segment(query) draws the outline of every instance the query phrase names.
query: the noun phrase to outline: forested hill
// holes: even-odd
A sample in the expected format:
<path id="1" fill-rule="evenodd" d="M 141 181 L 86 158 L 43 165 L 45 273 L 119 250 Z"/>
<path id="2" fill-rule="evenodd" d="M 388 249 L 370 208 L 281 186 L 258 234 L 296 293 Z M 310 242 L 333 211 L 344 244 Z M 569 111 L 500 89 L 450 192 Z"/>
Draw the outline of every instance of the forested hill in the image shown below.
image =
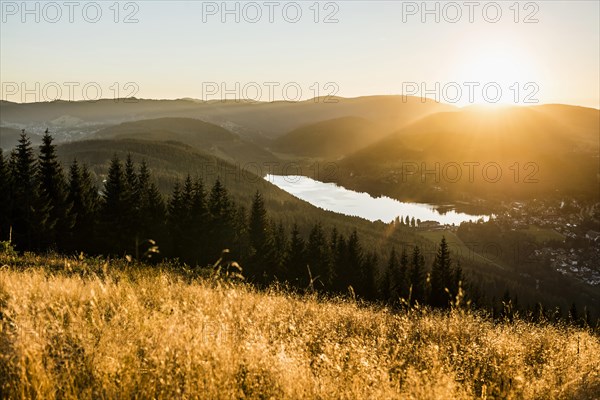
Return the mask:
<path id="1" fill-rule="evenodd" d="M 242 168 L 248 163 L 247 169 L 257 165 L 261 166 L 268 162 L 275 163 L 279 161 L 276 156 L 259 146 L 217 125 L 190 118 L 157 118 L 159 119 L 142 120 L 124 123 L 103 129 L 93 134 L 93 139 L 119 139 L 128 138 L 140 140 L 163 141 L 174 141 L 183 143 L 210 153 L 215 156 L 234 164 L 240 164 Z"/>
<path id="2" fill-rule="evenodd" d="M 556 105 L 526 108 L 512 107 L 497 110 L 465 109 L 458 112 L 438 113 L 424 118 L 346 157 L 337 163 L 340 168 L 337 181 L 342 185 L 375 194 L 383 193 L 396 198 L 435 202 L 480 198 L 491 200 L 501 199 L 508 201 L 552 195 L 558 196 L 579 195 L 596 200 L 598 195 L 598 164 L 600 117 L 600 110 Z"/>

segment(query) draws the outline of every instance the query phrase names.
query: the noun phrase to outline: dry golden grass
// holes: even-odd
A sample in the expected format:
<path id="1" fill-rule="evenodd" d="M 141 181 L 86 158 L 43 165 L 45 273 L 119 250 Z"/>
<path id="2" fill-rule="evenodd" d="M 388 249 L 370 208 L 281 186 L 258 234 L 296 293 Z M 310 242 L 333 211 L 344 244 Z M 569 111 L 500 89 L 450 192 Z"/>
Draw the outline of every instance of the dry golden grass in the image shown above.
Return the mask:
<path id="1" fill-rule="evenodd" d="M 479 398 L 594 399 L 600 395 L 600 339 L 584 330 L 552 326 L 538 326 L 522 322 L 495 324 L 473 313 L 454 312 L 443 314 L 426 310 L 395 314 L 383 308 L 361 306 L 351 301 L 294 296 L 273 288 L 265 294 L 243 285 L 233 285 L 173 271 L 171 266 L 129 268 L 123 261 L 103 265 L 102 261 L 29 256 L 19 258 L 0 256 L 0 398 L 186 399 L 190 398 L 217 399 L 253 398 L 262 399 L 383 399 L 404 398 L 429 399 Z"/>

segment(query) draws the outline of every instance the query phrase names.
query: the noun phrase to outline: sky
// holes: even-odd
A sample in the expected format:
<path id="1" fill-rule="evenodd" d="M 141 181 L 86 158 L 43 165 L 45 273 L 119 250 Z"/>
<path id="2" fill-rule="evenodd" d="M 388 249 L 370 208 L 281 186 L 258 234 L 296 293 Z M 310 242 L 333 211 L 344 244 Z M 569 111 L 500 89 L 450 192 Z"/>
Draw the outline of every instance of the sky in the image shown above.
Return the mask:
<path id="1" fill-rule="evenodd" d="M 600 108 L 600 1 L 459 1 L 455 2 L 365 1 L 258 1 L 254 2 L 158 1 L 83 1 L 29 2 L 0 0 L 0 75 L 2 100 L 21 102 L 127 97 L 172 99 L 179 98 L 201 99 L 304 100 L 319 96 L 411 95 L 463 106 L 474 104 L 517 104 L 561 103 Z"/>

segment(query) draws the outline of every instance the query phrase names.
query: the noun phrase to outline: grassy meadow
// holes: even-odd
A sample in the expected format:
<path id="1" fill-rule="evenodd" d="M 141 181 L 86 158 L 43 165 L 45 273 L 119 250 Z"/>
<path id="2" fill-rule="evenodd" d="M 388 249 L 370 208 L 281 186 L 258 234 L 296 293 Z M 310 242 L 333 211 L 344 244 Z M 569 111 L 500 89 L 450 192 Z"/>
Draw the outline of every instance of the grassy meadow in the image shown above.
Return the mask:
<path id="1" fill-rule="evenodd" d="M 455 309 L 447 314 L 420 308 L 396 313 L 384 307 L 361 304 L 350 299 L 291 294 L 276 286 L 262 292 L 242 283 L 231 283 L 171 264 L 149 266 L 117 261 L 26 255 L 0 255 L 0 398 L 15 399 L 305 399 L 459 399 L 463 398 L 512 399 L 597 399 L 600 395 L 600 337 L 588 331 L 571 327 L 528 323 L 495 323 L 480 314 Z"/>

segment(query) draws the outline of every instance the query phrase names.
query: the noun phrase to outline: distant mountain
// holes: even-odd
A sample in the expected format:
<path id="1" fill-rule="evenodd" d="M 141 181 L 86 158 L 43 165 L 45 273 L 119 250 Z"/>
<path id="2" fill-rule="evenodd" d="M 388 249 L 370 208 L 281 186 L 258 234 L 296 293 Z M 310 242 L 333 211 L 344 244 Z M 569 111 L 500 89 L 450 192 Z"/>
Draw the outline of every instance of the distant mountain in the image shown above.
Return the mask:
<path id="1" fill-rule="evenodd" d="M 243 164 L 271 162 L 277 159 L 274 155 L 258 146 L 219 126 L 190 118 L 161 118 L 157 119 L 129 122 L 106 128 L 92 135 L 91 138 L 105 139 L 110 138 L 121 139 L 125 138 L 158 141 L 177 141 L 191 146 L 233 163 L 238 162 Z"/>
<path id="2" fill-rule="evenodd" d="M 336 158 L 350 154 L 380 139 L 388 133 L 385 127 L 373 121 L 359 117 L 343 117 L 315 123 L 298 128 L 274 140 L 271 146 L 272 150 L 279 152 L 303 156 Z"/>
<path id="3" fill-rule="evenodd" d="M 218 125 L 230 131 L 255 140 L 275 138 L 302 126 L 326 120 L 349 116 L 367 118 L 392 127 L 391 132 L 417 119 L 436 112 L 454 110 L 454 107 L 429 100 L 422 102 L 420 98 L 395 96 L 370 96 L 355 98 L 319 98 L 297 102 L 204 101 L 192 100 L 160 100 L 128 99 L 68 102 L 62 101 L 23 104 L 4 101 L 0 102 L 0 125 L 16 128 L 38 129 L 48 127 L 56 134 L 68 132 L 67 139 L 71 140 L 78 135 L 91 133 L 103 127 L 138 120 L 166 117 L 180 117 L 197 119 Z"/>
<path id="4" fill-rule="evenodd" d="M 399 198 L 431 201 L 461 197 L 538 196 L 543 194 L 567 192 L 598 196 L 598 139 L 600 110 L 573 108 L 566 106 L 543 106 L 530 108 L 515 107 L 495 110 L 469 108 L 459 112 L 439 113 L 426 117 L 351 155 L 339 162 L 339 183 L 375 194 L 386 194 Z M 473 165 L 473 177 L 469 177 L 469 165 Z"/>

